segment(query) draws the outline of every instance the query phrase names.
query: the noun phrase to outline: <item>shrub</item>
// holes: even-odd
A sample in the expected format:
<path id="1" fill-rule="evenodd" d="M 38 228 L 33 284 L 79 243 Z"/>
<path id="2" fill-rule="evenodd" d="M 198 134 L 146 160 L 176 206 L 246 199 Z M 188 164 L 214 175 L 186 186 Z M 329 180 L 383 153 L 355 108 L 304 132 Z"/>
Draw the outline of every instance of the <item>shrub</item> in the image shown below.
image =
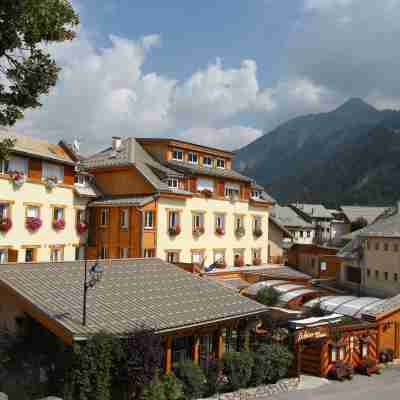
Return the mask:
<path id="1" fill-rule="evenodd" d="M 279 301 L 279 299 L 280 295 L 278 291 L 272 287 L 265 287 L 258 291 L 256 297 L 256 301 L 267 306 L 272 306 L 276 305 Z"/>
<path id="2" fill-rule="evenodd" d="M 233 352 L 224 354 L 223 359 L 223 372 L 227 379 L 229 389 L 234 391 L 248 386 L 252 375 L 252 371 L 254 366 L 254 357 L 252 353 L 246 352 L 241 353 L 237 352 Z"/>
<path id="3" fill-rule="evenodd" d="M 253 369 L 253 380 L 257 381 L 262 378 L 265 383 L 274 383 L 287 376 L 289 367 L 290 367 L 293 361 L 293 355 L 286 347 L 280 344 L 266 344 L 262 345 L 257 348 L 257 361 L 262 363 L 262 368 L 264 372 L 264 376 L 260 377 L 261 372 L 255 372 Z"/>
<path id="4" fill-rule="evenodd" d="M 220 389 L 221 381 L 221 376 L 223 372 L 222 370 L 223 368 L 222 363 L 218 360 L 213 360 L 209 365 L 207 369 L 205 370 L 206 382 L 204 393 L 206 397 L 212 396 Z"/>
<path id="5" fill-rule="evenodd" d="M 167 400 L 167 398 L 165 394 L 165 388 L 163 383 L 160 379 L 157 373 L 152 380 L 152 381 L 144 387 L 142 398 L 144 400 Z"/>
<path id="6" fill-rule="evenodd" d="M 202 396 L 204 392 L 205 388 L 205 376 L 200 366 L 196 364 L 191 361 L 184 361 L 174 366 L 174 370 L 175 374 L 179 381 L 183 386 L 185 398 L 190 399 L 198 398 Z"/>
<path id="7" fill-rule="evenodd" d="M 184 392 L 183 385 L 177 381 L 177 380 L 174 374 L 168 374 L 163 376 L 161 381 L 163 386 L 165 397 L 166 400 L 180 400 L 184 398 Z"/>

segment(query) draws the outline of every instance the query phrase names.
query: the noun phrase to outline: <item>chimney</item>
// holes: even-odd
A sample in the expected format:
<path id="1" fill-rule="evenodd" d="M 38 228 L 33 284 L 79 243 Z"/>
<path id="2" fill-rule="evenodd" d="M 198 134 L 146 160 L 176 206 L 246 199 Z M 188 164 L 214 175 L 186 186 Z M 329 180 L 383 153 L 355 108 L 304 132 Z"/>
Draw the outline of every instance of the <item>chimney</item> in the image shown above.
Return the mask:
<path id="1" fill-rule="evenodd" d="M 112 149 L 115 151 L 119 151 L 121 147 L 122 141 L 121 137 L 115 136 L 113 136 L 112 139 Z"/>

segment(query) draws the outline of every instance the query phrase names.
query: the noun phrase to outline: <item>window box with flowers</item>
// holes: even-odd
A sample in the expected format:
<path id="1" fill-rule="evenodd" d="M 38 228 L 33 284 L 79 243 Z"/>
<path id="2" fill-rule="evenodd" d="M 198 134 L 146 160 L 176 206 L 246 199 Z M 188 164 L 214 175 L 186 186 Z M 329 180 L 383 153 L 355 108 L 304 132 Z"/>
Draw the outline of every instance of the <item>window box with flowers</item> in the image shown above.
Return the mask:
<path id="1" fill-rule="evenodd" d="M 53 220 L 52 225 L 55 230 L 58 231 L 65 229 L 65 226 L 66 224 L 64 219 L 60 218 L 60 219 Z"/>
<path id="2" fill-rule="evenodd" d="M 42 220 L 38 217 L 26 217 L 25 225 L 29 232 L 35 232 L 41 228 L 42 224 Z"/>
<path id="3" fill-rule="evenodd" d="M 51 191 L 52 190 L 57 186 L 58 182 L 58 178 L 54 176 L 49 176 L 51 177 L 48 177 L 44 180 L 46 188 Z"/>
<path id="4" fill-rule="evenodd" d="M 241 255 L 237 254 L 235 257 L 234 262 L 234 266 L 237 267 L 244 267 L 245 263 L 244 262 L 244 257 Z"/>
<path id="5" fill-rule="evenodd" d="M 245 234 L 245 228 L 242 226 L 240 226 L 236 228 L 235 231 L 236 236 L 239 237 L 239 238 L 244 236 Z"/>
<path id="6" fill-rule="evenodd" d="M 168 232 L 170 236 L 178 236 L 181 232 L 181 228 L 179 224 L 172 226 L 170 226 Z"/>
<path id="7" fill-rule="evenodd" d="M 6 217 L 1 217 L 0 215 L 0 232 L 7 233 L 12 227 L 12 221 L 10 218 Z"/>
<path id="8" fill-rule="evenodd" d="M 263 232 L 261 228 L 259 227 L 255 227 L 253 231 L 253 235 L 257 238 L 260 238 L 263 234 Z"/>
<path id="9" fill-rule="evenodd" d="M 199 227 L 194 227 L 193 230 L 193 234 L 196 236 L 200 236 L 204 234 L 205 233 L 205 229 L 204 226 L 197 226 Z"/>
<path id="10" fill-rule="evenodd" d="M 226 235 L 225 234 L 225 230 L 221 227 L 216 227 L 215 233 L 220 236 Z"/>
<path id="11" fill-rule="evenodd" d="M 83 234 L 87 231 L 88 227 L 88 224 L 85 222 L 82 221 L 77 223 L 77 231 L 79 234 Z"/>
<path id="12" fill-rule="evenodd" d="M 15 187 L 18 188 L 22 187 L 26 181 L 26 176 L 23 172 L 17 171 L 10 171 L 9 174 L 12 182 Z"/>

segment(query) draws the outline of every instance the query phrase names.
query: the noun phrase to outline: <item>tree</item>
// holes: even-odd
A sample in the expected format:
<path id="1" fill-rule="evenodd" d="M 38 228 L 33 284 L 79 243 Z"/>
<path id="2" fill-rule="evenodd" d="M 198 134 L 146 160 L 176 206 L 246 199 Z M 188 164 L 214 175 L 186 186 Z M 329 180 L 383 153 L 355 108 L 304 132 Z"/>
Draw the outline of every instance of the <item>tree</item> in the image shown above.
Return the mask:
<path id="1" fill-rule="evenodd" d="M 14 149 L 15 143 L 15 139 L 7 138 L 5 139 L 0 141 L 0 161 L 7 160 L 5 161 L 9 160 L 13 147 Z"/>
<path id="2" fill-rule="evenodd" d="M 79 19 L 68 0 L 1 0 L 0 5 L 0 82 L 5 82 L 0 84 L 0 125 L 12 125 L 19 119 L 23 117 L 24 110 L 41 106 L 39 99 L 41 95 L 48 94 L 50 88 L 56 84 L 59 68 L 44 47 L 43 44 L 72 40 L 75 36 L 74 28 L 79 24 Z"/>
<path id="3" fill-rule="evenodd" d="M 278 303 L 280 295 L 278 291 L 272 287 L 265 287 L 258 291 L 256 297 L 256 301 L 264 305 L 269 306 L 274 306 Z"/>

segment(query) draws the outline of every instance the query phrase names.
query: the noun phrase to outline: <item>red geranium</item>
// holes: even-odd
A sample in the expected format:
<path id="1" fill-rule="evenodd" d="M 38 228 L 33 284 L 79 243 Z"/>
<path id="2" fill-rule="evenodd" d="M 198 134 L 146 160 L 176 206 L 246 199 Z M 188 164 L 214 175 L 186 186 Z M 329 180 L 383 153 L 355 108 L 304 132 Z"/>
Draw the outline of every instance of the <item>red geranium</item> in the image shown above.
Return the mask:
<path id="1" fill-rule="evenodd" d="M 221 236 L 225 234 L 225 232 L 223 228 L 219 227 L 216 228 L 216 233 Z"/>
<path id="2" fill-rule="evenodd" d="M 0 218 L 0 231 L 4 232 L 8 232 L 12 227 L 12 222 L 10 218 L 6 217 L 4 218 Z"/>
<path id="3" fill-rule="evenodd" d="M 53 228 L 58 231 L 61 230 L 63 230 L 65 227 L 65 220 L 63 219 L 58 219 L 53 221 Z"/>
<path id="4" fill-rule="evenodd" d="M 79 234 L 82 234 L 86 232 L 88 228 L 88 226 L 85 222 L 81 222 L 77 224 L 77 230 Z"/>
<path id="5" fill-rule="evenodd" d="M 40 218 L 34 217 L 27 217 L 26 220 L 25 224 L 27 229 L 32 232 L 37 231 L 42 225 L 42 221 Z"/>

